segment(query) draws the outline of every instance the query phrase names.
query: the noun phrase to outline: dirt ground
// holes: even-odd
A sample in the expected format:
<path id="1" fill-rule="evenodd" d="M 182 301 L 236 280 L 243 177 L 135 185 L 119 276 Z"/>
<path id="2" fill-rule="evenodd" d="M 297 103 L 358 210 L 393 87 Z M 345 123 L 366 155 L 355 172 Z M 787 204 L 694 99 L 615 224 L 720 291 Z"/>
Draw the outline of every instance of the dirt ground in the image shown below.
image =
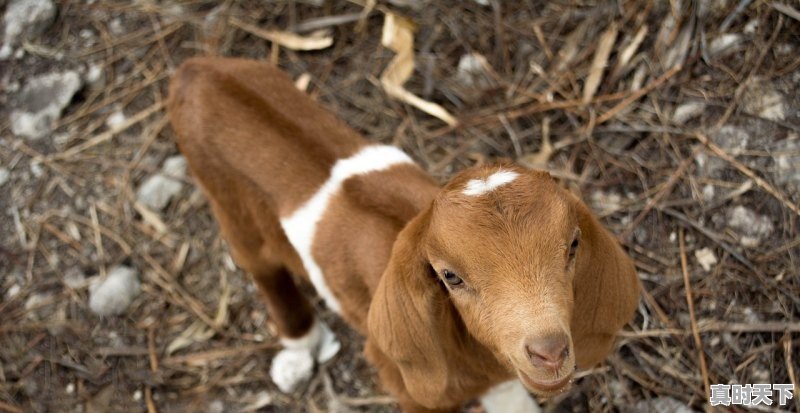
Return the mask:
<path id="1" fill-rule="evenodd" d="M 203 53 L 271 60 L 297 78 L 306 77 L 311 95 L 371 140 L 400 146 L 441 182 L 467 166 L 507 159 L 549 171 L 588 202 L 634 258 L 645 291 L 635 318 L 620 334 L 617 349 L 602 366 L 582 373 L 571 391 L 541 403 L 549 411 L 689 412 L 707 410 L 707 384 L 792 383 L 797 387 L 800 361 L 800 14 L 793 1 L 497 1 L 361 0 L 339 1 L 96 1 L 56 1 L 56 16 L 40 32 L 15 46 L 0 66 L 0 412 L 392 412 L 398 409 L 376 384 L 374 374 L 361 355 L 362 340 L 318 303 L 319 310 L 344 342 L 341 355 L 319 369 L 309 384 L 294 394 L 281 394 L 268 377 L 270 361 L 278 348 L 253 285 L 232 262 L 203 197 L 190 176 L 171 177 L 177 192 L 161 210 L 138 203 L 140 189 L 177 151 L 163 108 L 169 75 L 185 58 Z M 415 70 L 404 87 L 425 100 L 439 104 L 458 120 L 456 127 L 387 95 L 379 78 L 395 54 L 380 43 L 386 13 L 407 17 L 414 25 Z M 69 70 L 79 75 L 79 86 L 49 132 L 36 139 L 15 133 L 14 111 L 36 109 L 24 91 L 38 75 Z M 90 304 L 90 287 L 121 265 L 132 268 L 141 289 L 118 315 L 98 316 Z M 293 32 L 305 39 L 331 36 L 333 43 L 318 50 L 294 50 L 269 31 Z M 753 411 L 800 411 L 800 395 L 784 406 L 752 406 Z M 59 100 L 47 95 L 38 107 Z M 464 410 L 481 412 L 473 403 Z"/>

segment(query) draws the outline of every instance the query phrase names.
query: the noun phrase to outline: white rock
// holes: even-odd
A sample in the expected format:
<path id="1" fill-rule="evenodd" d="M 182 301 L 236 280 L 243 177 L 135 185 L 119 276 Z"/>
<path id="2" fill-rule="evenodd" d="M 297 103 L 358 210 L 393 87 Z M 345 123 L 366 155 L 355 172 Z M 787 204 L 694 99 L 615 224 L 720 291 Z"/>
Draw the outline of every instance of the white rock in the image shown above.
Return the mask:
<path id="1" fill-rule="evenodd" d="M 181 4 L 175 3 L 171 3 L 173 4 L 163 6 L 160 12 L 160 14 L 166 24 L 169 24 L 175 22 L 180 21 L 186 18 L 187 12 L 185 8 Z"/>
<path id="2" fill-rule="evenodd" d="M 97 277 L 89 288 L 90 295 L 89 304 L 91 311 L 100 316 L 109 316 L 122 314 L 140 292 L 141 287 L 137 272 L 132 268 L 125 266 L 118 266 L 110 271 L 105 279 L 101 279 Z"/>
<path id="3" fill-rule="evenodd" d="M 17 295 L 21 291 L 21 287 L 17 284 L 15 284 L 10 287 L 9 288 L 6 293 L 6 297 L 10 299 Z"/>
<path id="4" fill-rule="evenodd" d="M 16 80 L 12 78 L 10 73 L 6 73 L 0 81 L 0 89 L 4 89 L 7 94 L 15 94 L 19 91 L 21 86 L 20 81 Z"/>
<path id="5" fill-rule="evenodd" d="M 592 206 L 595 210 L 606 213 L 618 211 L 621 207 L 622 198 L 619 194 L 612 192 L 606 192 L 599 190 L 591 193 L 590 200 Z"/>
<path id="6" fill-rule="evenodd" d="M 761 317 L 758 312 L 754 311 L 753 308 L 749 307 L 744 307 L 743 312 L 744 318 L 745 316 L 745 321 L 750 324 L 757 324 L 762 322 L 763 321 Z"/>
<path id="7" fill-rule="evenodd" d="M 3 44 L 0 48 L 0 61 L 9 59 L 13 53 L 15 51 L 14 50 L 11 46 L 7 44 Z"/>
<path id="8" fill-rule="evenodd" d="M 10 172 L 8 169 L 4 168 L 0 168 L 0 186 L 3 186 L 10 178 Z"/>
<path id="9" fill-rule="evenodd" d="M 183 184 L 178 180 L 168 177 L 161 173 L 158 173 L 148 178 L 139 188 L 137 192 L 137 200 L 152 209 L 158 211 L 162 210 L 167 206 L 171 199 L 179 193 L 183 189 Z"/>
<path id="10" fill-rule="evenodd" d="M 702 196 L 704 201 L 706 202 L 710 202 L 714 200 L 715 194 L 715 189 L 714 185 L 708 184 L 707 184 L 703 187 L 702 192 Z"/>
<path id="11" fill-rule="evenodd" d="M 750 140 L 750 134 L 745 130 L 736 126 L 726 125 L 711 135 L 712 140 L 719 146 L 728 151 L 733 152 L 732 154 L 737 154 L 743 150 L 746 149 Z"/>
<path id="12" fill-rule="evenodd" d="M 76 268 L 72 268 L 64 274 L 64 283 L 68 288 L 77 289 L 81 288 L 85 286 L 86 280 L 85 275 L 81 271 Z"/>
<path id="13" fill-rule="evenodd" d="M 270 375 L 273 381 L 280 390 L 285 393 L 290 393 L 294 391 L 298 385 L 308 380 L 313 372 L 314 360 L 309 350 L 300 348 L 301 349 L 285 349 L 281 351 L 273 358 L 270 370 Z"/>
<path id="14" fill-rule="evenodd" d="M 774 49 L 777 55 L 793 55 L 794 53 L 795 47 L 790 43 L 780 43 L 775 46 Z"/>
<path id="15" fill-rule="evenodd" d="M 29 296 L 25 303 L 24 307 L 27 312 L 27 316 L 32 319 L 45 319 L 51 312 L 49 307 L 53 302 L 53 296 L 48 293 L 36 293 Z"/>
<path id="16" fill-rule="evenodd" d="M 675 109 L 672 119 L 673 123 L 677 125 L 683 125 L 688 121 L 701 115 L 706 108 L 706 104 L 702 102 L 694 101 L 682 104 Z"/>
<path id="17" fill-rule="evenodd" d="M 120 126 L 125 122 L 127 118 L 122 110 L 117 110 L 108 117 L 105 122 L 107 127 L 111 129 L 116 129 Z"/>
<path id="18" fill-rule="evenodd" d="M 775 176 L 776 181 L 781 184 L 786 186 L 790 193 L 800 194 L 800 138 L 796 133 L 791 133 L 777 148 L 780 153 L 773 158 L 777 169 Z"/>
<path id="19" fill-rule="evenodd" d="M 771 235 L 774 231 L 774 226 L 772 222 L 768 217 L 757 214 L 748 208 L 743 206 L 738 206 L 728 211 L 727 217 L 728 219 L 728 226 L 736 231 L 740 236 L 740 244 L 746 247 L 750 248 L 758 246 L 761 241 Z"/>
<path id="20" fill-rule="evenodd" d="M 457 68 L 456 79 L 465 86 L 472 87 L 476 87 L 480 88 L 489 86 L 491 83 L 488 76 L 487 69 L 489 66 L 485 57 L 477 53 L 468 53 L 461 56 Z"/>
<path id="21" fill-rule="evenodd" d="M 181 155 L 176 155 L 165 160 L 164 164 L 162 168 L 164 174 L 171 177 L 179 179 L 184 178 L 186 174 L 187 162 L 185 158 Z"/>
<path id="22" fill-rule="evenodd" d="M 31 162 L 29 166 L 31 172 L 35 178 L 40 178 L 44 173 L 44 171 L 40 162 L 34 161 L 32 162 Z"/>
<path id="23" fill-rule="evenodd" d="M 714 253 L 711 249 L 707 248 L 702 248 L 704 249 L 696 250 L 694 254 L 698 262 L 701 266 L 706 272 L 710 272 L 711 268 L 718 263 L 717 259 Z"/>
<path id="24" fill-rule="evenodd" d="M 121 18 L 114 18 L 109 24 L 109 29 L 113 35 L 121 35 L 125 33 L 125 29 L 122 23 L 122 22 Z"/>
<path id="25" fill-rule="evenodd" d="M 6 58 L 10 57 L 12 48 L 26 40 L 29 40 L 41 34 L 48 29 L 56 14 L 56 7 L 51 0 L 12 0 L 7 6 L 4 18 L 5 28 L 5 34 L 4 41 L 0 58 Z"/>
<path id="26" fill-rule="evenodd" d="M 759 22 L 758 19 L 753 18 L 755 19 L 750 20 L 745 26 L 743 33 L 748 34 L 755 34 L 759 26 Z"/>
<path id="27" fill-rule="evenodd" d="M 738 44 L 742 42 L 742 35 L 729 33 L 727 34 L 722 34 L 711 41 L 708 48 L 708 53 L 712 56 L 720 56 L 731 52 Z"/>
<path id="28" fill-rule="evenodd" d="M 208 406 L 208 410 L 206 410 L 210 413 L 225 413 L 225 404 L 220 400 L 213 400 Z"/>
<path id="29" fill-rule="evenodd" d="M 187 163 L 185 158 L 180 155 L 176 155 L 165 160 L 162 171 L 150 177 L 142 184 L 137 192 L 137 197 L 138 201 L 155 210 L 161 210 L 166 207 L 170 200 L 175 196 L 183 189 L 183 185 L 180 179 L 184 178 L 186 174 Z"/>
<path id="30" fill-rule="evenodd" d="M 786 106 L 784 97 L 769 81 L 753 82 L 746 88 L 742 98 L 742 107 L 748 113 L 772 120 L 784 120 L 786 116 Z"/>
<path id="31" fill-rule="evenodd" d="M 34 139 L 38 139 L 50 133 L 55 123 L 60 117 L 63 110 L 70 102 L 75 93 L 82 87 L 82 80 L 76 71 L 68 71 L 61 73 L 54 72 L 29 79 L 20 94 L 20 105 L 21 109 L 15 110 L 10 114 L 12 131 L 15 135 Z"/>
<path id="32" fill-rule="evenodd" d="M 105 71 L 103 65 L 99 63 L 94 63 L 89 65 L 85 75 L 85 79 L 86 83 L 90 85 L 92 89 L 97 90 L 102 89 L 105 85 L 106 78 L 105 75 Z"/>

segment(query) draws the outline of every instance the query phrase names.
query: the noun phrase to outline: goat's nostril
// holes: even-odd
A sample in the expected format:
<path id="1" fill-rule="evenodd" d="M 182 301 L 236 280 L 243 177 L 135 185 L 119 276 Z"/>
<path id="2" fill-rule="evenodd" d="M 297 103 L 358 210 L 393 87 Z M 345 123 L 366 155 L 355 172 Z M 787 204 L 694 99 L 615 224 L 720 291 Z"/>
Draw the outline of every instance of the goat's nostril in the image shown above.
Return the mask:
<path id="1" fill-rule="evenodd" d="M 546 368 L 559 368 L 563 362 L 569 355 L 569 351 L 568 338 L 564 335 L 552 335 L 528 339 L 525 345 L 525 349 L 528 357 L 534 366 Z"/>

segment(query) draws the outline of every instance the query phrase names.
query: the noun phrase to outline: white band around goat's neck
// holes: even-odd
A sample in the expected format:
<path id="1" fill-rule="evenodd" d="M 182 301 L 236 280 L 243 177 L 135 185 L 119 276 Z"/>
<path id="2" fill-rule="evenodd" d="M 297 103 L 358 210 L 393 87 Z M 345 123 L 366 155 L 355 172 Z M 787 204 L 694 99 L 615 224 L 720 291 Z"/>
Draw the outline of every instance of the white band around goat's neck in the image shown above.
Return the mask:
<path id="1" fill-rule="evenodd" d="M 312 248 L 317 226 L 325 212 L 331 199 L 341 188 L 345 180 L 354 176 L 384 170 L 398 164 L 412 164 L 413 160 L 406 154 L 395 147 L 383 145 L 373 145 L 365 147 L 351 157 L 338 160 L 333 167 L 329 178 L 308 201 L 287 217 L 281 219 L 281 224 L 288 238 L 300 257 L 312 283 L 319 295 L 323 298 L 330 309 L 338 313 L 341 309 L 339 302 L 328 288 L 321 269 L 312 255 Z"/>

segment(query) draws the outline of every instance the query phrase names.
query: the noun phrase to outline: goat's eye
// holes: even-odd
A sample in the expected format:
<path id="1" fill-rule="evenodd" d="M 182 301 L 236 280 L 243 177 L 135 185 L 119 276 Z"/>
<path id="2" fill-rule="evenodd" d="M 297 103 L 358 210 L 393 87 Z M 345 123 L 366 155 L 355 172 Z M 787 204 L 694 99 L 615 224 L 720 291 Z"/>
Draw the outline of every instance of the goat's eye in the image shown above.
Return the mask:
<path id="1" fill-rule="evenodd" d="M 570 260 L 574 259 L 575 256 L 579 245 L 579 238 L 576 236 L 573 240 L 570 246 L 569 254 L 569 258 Z"/>
<path id="2" fill-rule="evenodd" d="M 454 273 L 451 271 L 446 269 L 442 271 L 442 274 L 444 278 L 447 283 L 454 286 L 463 283 L 463 280 Z"/>

